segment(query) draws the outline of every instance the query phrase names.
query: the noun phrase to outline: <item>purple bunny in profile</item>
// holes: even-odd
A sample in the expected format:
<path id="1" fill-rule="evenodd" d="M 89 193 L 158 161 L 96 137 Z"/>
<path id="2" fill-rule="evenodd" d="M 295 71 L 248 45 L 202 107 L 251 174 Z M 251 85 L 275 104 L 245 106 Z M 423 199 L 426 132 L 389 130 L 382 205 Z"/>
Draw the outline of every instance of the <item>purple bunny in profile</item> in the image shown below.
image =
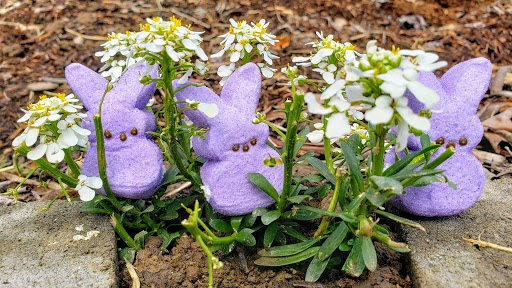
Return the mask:
<path id="1" fill-rule="evenodd" d="M 283 166 L 269 167 L 264 164 L 265 159 L 280 157 L 278 153 L 265 144 L 269 135 L 269 127 L 263 123 L 257 124 L 252 123 L 259 100 L 261 88 L 261 77 L 259 68 L 254 63 L 249 63 L 236 70 L 229 78 L 223 88 L 220 97 L 206 87 L 189 86 L 176 94 L 177 101 L 184 101 L 188 100 L 217 105 L 219 112 L 215 117 L 209 117 L 199 110 L 184 110 L 186 115 L 195 125 L 208 129 L 204 140 L 198 137 L 193 137 L 192 144 L 196 153 L 207 160 L 201 170 L 201 176 L 205 189 L 205 196 L 214 209 L 220 213 L 227 215 L 241 215 L 250 213 L 256 208 L 269 206 L 275 201 L 247 179 L 247 173 L 262 173 L 279 192 L 283 184 Z M 178 88 L 184 85 L 173 84 Z M 186 105 L 180 104 L 182 109 Z"/>
<path id="2" fill-rule="evenodd" d="M 149 139 L 150 135 L 146 132 L 155 130 L 156 126 L 154 116 L 144 108 L 153 95 L 156 88 L 154 83 L 146 86 L 140 83 L 141 74 L 146 70 L 146 65 L 140 65 L 126 71 L 113 89 L 106 94 L 102 109 L 102 124 L 104 132 L 105 148 L 107 167 L 107 175 L 111 188 L 116 196 L 134 199 L 143 199 L 151 197 L 155 192 L 162 180 L 164 171 L 161 149 Z M 85 157 L 81 173 L 88 176 L 99 176 L 97 156 L 96 136 L 93 121 L 93 115 L 97 113 L 107 82 L 102 76 L 82 65 L 74 63 L 66 67 L 65 75 L 69 85 L 88 111 L 82 126 L 92 132 L 89 138 L 91 145 Z M 157 70 L 153 69 L 151 77 L 156 77 Z"/>
<path id="3" fill-rule="evenodd" d="M 456 65 L 443 75 L 440 82 L 432 72 L 424 72 L 419 75 L 419 81 L 436 92 L 440 96 L 440 100 L 432 109 L 431 128 L 427 133 L 431 140 L 442 146 L 433 157 L 440 155 L 449 146 L 455 147 L 456 153 L 437 168 L 445 171 L 445 175 L 458 187 L 455 191 L 446 183 L 435 183 L 427 186 L 406 188 L 406 194 L 395 197 L 390 202 L 400 209 L 412 214 L 423 216 L 448 216 L 457 214 L 470 207 L 479 199 L 485 183 L 485 175 L 481 164 L 472 152 L 483 136 L 483 127 L 476 113 L 479 104 L 488 87 L 492 72 L 490 62 L 484 58 L 476 58 Z M 421 147 L 418 137 L 409 137 L 408 145 L 409 151 L 418 151 Z M 424 106 L 408 93 L 407 94 L 411 108 L 417 113 Z M 394 157 L 394 150 L 386 155 L 386 159 L 389 165 Z"/>

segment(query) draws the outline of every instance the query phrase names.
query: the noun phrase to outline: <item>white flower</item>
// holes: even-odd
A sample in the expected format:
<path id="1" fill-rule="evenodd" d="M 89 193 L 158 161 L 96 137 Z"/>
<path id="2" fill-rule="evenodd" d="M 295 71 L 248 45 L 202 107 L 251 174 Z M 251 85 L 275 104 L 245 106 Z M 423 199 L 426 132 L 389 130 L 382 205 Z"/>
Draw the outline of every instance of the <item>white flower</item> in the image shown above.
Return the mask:
<path id="1" fill-rule="evenodd" d="M 395 99 L 403 96 L 408 88 L 413 95 L 429 109 L 439 101 L 439 97 L 435 91 L 425 86 L 416 80 L 418 76 L 418 72 L 413 69 L 407 69 L 403 70 L 399 68 L 388 71 L 387 73 L 376 76 L 385 82 L 380 85 L 381 89 Z"/>
<path id="2" fill-rule="evenodd" d="M 311 143 L 313 143 L 317 144 L 323 141 L 324 134 L 323 127 L 323 123 L 316 123 L 313 125 L 317 130 L 311 132 L 307 134 L 306 135 L 306 136 Z"/>
<path id="3" fill-rule="evenodd" d="M 203 182 L 205 184 L 199 187 L 203 190 L 204 194 L 206 200 L 209 201 L 211 196 L 211 190 L 209 189 L 209 185 L 207 185 L 207 184 Z"/>
<path id="4" fill-rule="evenodd" d="M 348 119 L 345 113 L 334 113 L 330 115 L 330 116 L 327 120 L 326 134 L 325 134 L 327 138 L 332 139 L 337 139 L 341 137 L 350 133 L 350 124 Z"/>
<path id="5" fill-rule="evenodd" d="M 101 188 L 103 184 L 101 179 L 98 177 L 89 177 L 85 175 L 79 175 L 78 178 L 78 183 L 76 187 L 75 188 L 79 194 L 82 201 L 89 201 L 93 199 L 95 195 L 95 190 L 97 190 Z"/>
<path id="6" fill-rule="evenodd" d="M 365 119 L 371 123 L 375 125 L 380 124 L 384 124 L 388 123 L 391 119 L 393 115 L 394 111 L 392 107 L 390 106 L 393 101 L 392 97 L 386 96 L 379 96 L 375 101 L 375 107 L 365 112 Z"/>
<path id="7" fill-rule="evenodd" d="M 57 163 L 61 162 L 64 158 L 65 154 L 61 147 L 55 142 L 54 143 L 52 138 L 42 134 L 39 141 L 39 145 L 34 148 L 34 149 L 27 153 L 27 158 L 34 161 L 39 159 L 46 155 L 47 160 L 51 163 Z"/>
<path id="8" fill-rule="evenodd" d="M 82 120 L 85 116 L 85 114 L 72 114 L 61 120 L 57 123 L 58 131 L 60 134 L 57 141 L 61 148 L 65 148 L 72 147 L 78 145 L 84 147 L 88 141 L 88 137 L 91 133 L 90 131 L 81 127 L 77 124 L 77 120 Z"/>
<path id="9" fill-rule="evenodd" d="M 202 112 L 208 117 L 213 118 L 217 116 L 219 112 L 219 109 L 217 105 L 213 103 L 208 103 L 196 101 L 195 100 L 185 99 L 186 104 L 187 103 L 189 108 L 193 110 L 198 110 Z"/>
<path id="10" fill-rule="evenodd" d="M 313 114 L 318 114 L 323 115 L 328 114 L 333 112 L 333 109 L 330 107 L 325 107 L 316 101 L 316 98 L 313 93 L 310 92 L 305 95 L 304 99 L 307 105 L 308 111 Z"/>

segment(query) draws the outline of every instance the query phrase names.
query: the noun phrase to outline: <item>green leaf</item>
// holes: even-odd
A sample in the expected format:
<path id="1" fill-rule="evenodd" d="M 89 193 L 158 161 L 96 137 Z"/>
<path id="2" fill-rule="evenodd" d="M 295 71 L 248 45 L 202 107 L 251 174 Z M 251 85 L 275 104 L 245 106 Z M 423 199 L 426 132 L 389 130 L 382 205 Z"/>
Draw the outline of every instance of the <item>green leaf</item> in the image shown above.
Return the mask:
<path id="1" fill-rule="evenodd" d="M 303 155 L 298 158 L 297 158 L 296 162 L 298 163 L 307 159 L 307 158 L 314 157 L 315 155 L 314 153 L 310 151 Z"/>
<path id="2" fill-rule="evenodd" d="M 157 232 L 157 234 L 163 241 L 160 247 L 160 249 L 167 249 L 167 248 L 171 243 L 173 240 L 181 236 L 181 233 L 179 232 L 170 233 L 164 229 L 158 229 Z"/>
<path id="3" fill-rule="evenodd" d="M 268 210 L 265 208 L 257 208 L 253 210 L 252 215 L 252 216 L 257 217 L 261 216 L 267 212 Z"/>
<path id="4" fill-rule="evenodd" d="M 360 137 L 358 133 L 355 133 L 351 135 L 347 141 L 347 143 L 350 147 L 352 151 L 357 151 L 359 147 L 360 143 Z"/>
<path id="5" fill-rule="evenodd" d="M 383 176 L 390 176 L 394 175 L 402 170 L 412 162 L 415 158 L 419 157 L 423 157 L 423 154 L 439 148 L 441 146 L 439 145 L 431 145 L 419 151 L 414 152 L 407 155 L 400 159 L 394 163 L 383 172 Z"/>
<path id="6" fill-rule="evenodd" d="M 426 231 L 424 227 L 420 224 L 414 221 L 395 215 L 391 213 L 379 210 L 375 210 L 375 214 L 376 213 L 399 223 L 417 228 L 425 232 Z"/>
<path id="7" fill-rule="evenodd" d="M 145 210 L 141 212 L 143 213 L 149 213 L 153 211 L 154 211 L 154 205 L 150 205 L 145 208 L 147 209 L 143 209 Z"/>
<path id="8" fill-rule="evenodd" d="M 306 250 L 294 255 L 282 257 L 262 257 L 254 261 L 254 264 L 261 266 L 270 266 L 274 267 L 279 266 L 283 266 L 301 262 L 314 256 L 318 251 L 320 247 L 311 247 Z"/>
<path id="9" fill-rule="evenodd" d="M 338 248 L 340 251 L 345 252 L 351 251 L 352 247 L 351 245 L 347 245 L 349 244 L 345 242 L 341 244 Z"/>
<path id="10" fill-rule="evenodd" d="M 271 246 L 274 240 L 278 230 L 278 227 L 277 222 L 273 222 L 267 227 L 264 234 L 263 243 L 264 247 L 267 248 Z"/>
<path id="11" fill-rule="evenodd" d="M 365 196 L 370 202 L 372 204 L 377 207 L 380 207 L 388 200 L 386 196 L 382 194 L 377 190 L 372 187 L 368 187 L 366 191 L 365 192 Z"/>
<path id="12" fill-rule="evenodd" d="M 244 218 L 244 216 L 238 216 L 236 217 L 231 217 L 230 222 L 231 226 L 234 231 L 239 231 L 242 221 Z"/>
<path id="13" fill-rule="evenodd" d="M 345 221 L 350 223 L 354 223 L 358 221 L 356 217 L 349 213 L 331 212 L 325 210 L 304 205 L 296 205 L 298 206 L 294 206 L 296 210 L 296 214 L 295 216 L 300 213 L 303 213 L 303 215 L 307 215 L 313 218 L 307 219 L 307 220 L 319 218 L 323 216 L 328 216 L 333 217 L 340 218 Z M 293 216 L 289 218 L 295 219 L 297 219 Z"/>
<path id="14" fill-rule="evenodd" d="M 273 247 L 269 249 L 266 249 L 258 251 L 258 256 L 269 257 L 280 257 L 294 255 L 303 251 L 309 248 L 324 238 L 316 238 L 306 241 L 292 244 L 281 246 Z"/>
<path id="15" fill-rule="evenodd" d="M 352 177 L 357 185 L 359 189 L 359 191 L 362 191 L 364 186 L 362 173 L 359 165 L 359 161 L 356 156 L 354 152 L 348 144 L 344 142 L 340 142 L 341 148 L 347 164 L 348 164 L 349 170 Z"/>
<path id="16" fill-rule="evenodd" d="M 359 277 L 362 273 L 364 271 L 365 265 L 362 253 L 362 236 L 358 236 L 355 240 L 352 249 L 343 266 L 342 269 L 344 271 L 348 274 L 355 277 Z"/>
<path id="17" fill-rule="evenodd" d="M 277 202 L 279 201 L 279 196 L 277 191 L 267 179 L 262 174 L 258 173 L 248 173 L 247 176 L 250 181 L 257 186 L 257 187 L 268 195 Z"/>
<path id="18" fill-rule="evenodd" d="M 427 186 L 433 183 L 439 182 L 443 182 L 444 180 L 443 178 L 435 176 L 424 176 L 416 181 L 411 185 L 410 186 L 416 187 L 420 187 Z"/>
<path id="19" fill-rule="evenodd" d="M 126 247 L 122 249 L 121 250 L 119 253 L 119 260 L 123 260 L 124 259 L 125 261 L 131 263 L 132 265 L 135 259 L 136 251 L 134 248 Z"/>
<path id="20" fill-rule="evenodd" d="M 256 240 L 254 236 L 252 234 L 253 230 L 252 229 L 244 228 L 236 234 L 236 240 L 240 243 L 246 246 L 253 246 L 256 244 Z"/>
<path id="21" fill-rule="evenodd" d="M 400 181 L 407 180 L 405 179 L 416 177 L 422 177 L 434 175 L 444 172 L 444 170 L 432 169 L 428 169 L 424 170 L 410 171 L 398 173 L 394 175 L 393 174 L 393 179 Z"/>
<path id="22" fill-rule="evenodd" d="M 160 185 L 160 186 L 164 186 L 175 182 L 178 175 L 179 171 L 176 165 L 172 165 L 164 174 L 162 182 Z"/>
<path id="23" fill-rule="evenodd" d="M 305 200 L 310 200 L 313 198 L 309 195 L 298 195 L 296 196 L 288 197 L 288 201 L 295 204 L 299 204 Z"/>
<path id="24" fill-rule="evenodd" d="M 300 241 L 306 241 L 309 239 L 305 237 L 305 236 L 295 229 L 293 227 L 285 225 L 281 225 L 280 228 L 281 231 L 296 239 Z"/>
<path id="25" fill-rule="evenodd" d="M 398 181 L 390 177 L 376 176 L 372 176 L 368 179 L 381 191 L 390 192 L 393 194 L 398 195 L 403 194 L 403 189 L 402 184 Z"/>
<path id="26" fill-rule="evenodd" d="M 334 176 L 329 170 L 325 163 L 317 158 L 311 157 L 312 158 L 307 158 L 306 161 L 313 167 L 323 176 L 330 182 L 335 185 L 336 180 Z"/>
<path id="27" fill-rule="evenodd" d="M 249 214 L 242 218 L 242 222 L 239 228 L 233 230 L 239 231 L 239 230 L 244 228 L 248 228 L 252 227 L 255 223 L 257 219 L 257 216 L 254 216 L 253 214 Z M 232 225 L 233 229 L 234 228 L 233 226 L 233 222 Z"/>
<path id="28" fill-rule="evenodd" d="M 322 245 L 319 251 L 318 256 L 319 261 L 323 261 L 330 257 L 333 252 L 339 247 L 345 238 L 349 230 L 348 226 L 342 221 L 338 226 L 332 233 L 325 241 Z"/>
<path id="29" fill-rule="evenodd" d="M 305 279 L 306 282 L 316 282 L 321 276 L 325 270 L 329 262 L 330 258 L 328 258 L 325 260 L 321 261 L 318 256 L 318 254 L 313 257 L 313 258 L 310 264 L 307 269 Z"/>
<path id="30" fill-rule="evenodd" d="M 368 270 L 372 271 L 372 272 L 376 270 L 377 266 L 377 256 L 374 245 L 372 241 L 371 237 L 367 237 L 363 236 L 361 249 L 362 247 L 362 254 L 365 265 L 366 266 Z"/>
<path id="31" fill-rule="evenodd" d="M 331 189 L 332 186 L 330 185 L 325 185 L 321 186 L 321 187 L 318 192 L 318 196 L 319 198 L 323 198 L 328 194 Z"/>
<path id="32" fill-rule="evenodd" d="M 134 206 L 132 205 L 123 205 L 125 206 L 121 207 L 121 211 L 126 213 L 127 212 L 134 208 Z"/>
<path id="33" fill-rule="evenodd" d="M 264 225 L 268 225 L 276 220 L 281 216 L 281 212 L 278 210 L 272 210 L 267 212 L 261 216 L 261 220 Z"/>
<path id="34" fill-rule="evenodd" d="M 298 135 L 297 139 L 295 143 L 294 149 L 293 156 L 297 155 L 300 149 L 306 141 L 307 139 L 306 135 L 310 132 L 310 130 L 308 126 L 305 126 L 305 127 Z"/>
<path id="35" fill-rule="evenodd" d="M 160 220 L 167 221 L 173 220 L 179 217 L 179 216 L 178 212 L 174 210 L 169 210 L 171 211 L 168 211 L 164 214 L 163 215 L 158 217 Z"/>
<path id="36" fill-rule="evenodd" d="M 149 236 L 149 233 L 146 231 L 142 231 L 138 233 L 134 236 L 134 240 L 142 249 L 144 246 L 145 239 Z"/>
<path id="37" fill-rule="evenodd" d="M 325 178 L 318 174 L 311 174 L 313 175 L 309 175 L 302 178 L 301 181 L 302 182 L 316 183 L 321 181 Z"/>
<path id="38" fill-rule="evenodd" d="M 431 145 L 432 143 L 428 134 L 424 133 L 421 133 L 423 134 L 420 137 L 420 141 L 422 148 L 425 148 Z M 431 154 L 429 153 L 425 153 L 424 156 L 426 161 L 428 162 L 430 159 Z"/>
<path id="39" fill-rule="evenodd" d="M 232 227 L 228 223 L 221 219 L 212 219 L 209 221 L 209 225 L 214 229 L 217 231 L 224 233 L 232 233 L 233 231 Z"/>

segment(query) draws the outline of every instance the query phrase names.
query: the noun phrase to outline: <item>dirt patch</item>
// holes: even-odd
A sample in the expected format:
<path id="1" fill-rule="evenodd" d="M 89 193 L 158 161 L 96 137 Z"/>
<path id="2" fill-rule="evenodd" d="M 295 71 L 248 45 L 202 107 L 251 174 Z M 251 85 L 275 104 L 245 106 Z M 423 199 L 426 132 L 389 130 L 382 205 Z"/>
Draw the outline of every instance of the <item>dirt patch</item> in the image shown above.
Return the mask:
<path id="1" fill-rule="evenodd" d="M 382 245 L 376 244 L 379 262 L 379 268 L 374 272 L 370 273 L 366 272 L 359 278 L 353 278 L 343 275 L 341 271 L 333 269 L 327 271 L 318 283 L 310 283 L 304 282 L 304 272 L 307 266 L 296 266 L 292 268 L 265 268 L 253 265 L 255 250 L 241 247 L 228 256 L 224 257 L 220 256 L 220 260 L 224 262 L 224 267 L 214 271 L 214 277 L 215 287 L 325 287 L 379 287 L 384 288 L 413 287 L 408 275 L 403 274 L 404 268 L 401 254 L 391 251 Z M 151 237 L 146 240 L 145 248 L 137 253 L 134 266 L 141 283 L 141 287 L 206 287 L 208 282 L 208 276 L 206 264 L 206 257 L 197 243 L 189 235 L 183 235 L 170 253 L 159 250 L 161 240 L 156 237 Z M 121 287 L 131 287 L 132 281 L 125 266 L 121 262 Z"/>

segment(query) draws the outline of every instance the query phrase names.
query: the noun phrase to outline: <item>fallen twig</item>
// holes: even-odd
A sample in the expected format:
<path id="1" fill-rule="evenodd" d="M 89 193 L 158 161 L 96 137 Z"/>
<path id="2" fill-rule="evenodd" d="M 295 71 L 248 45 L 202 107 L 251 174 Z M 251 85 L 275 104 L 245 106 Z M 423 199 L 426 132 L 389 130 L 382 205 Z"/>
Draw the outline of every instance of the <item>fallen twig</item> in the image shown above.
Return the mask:
<path id="1" fill-rule="evenodd" d="M 470 243 L 479 247 L 486 248 L 484 247 L 492 248 L 510 253 L 512 253 L 512 248 L 503 246 L 488 242 L 482 241 L 480 239 L 480 235 L 478 240 L 477 240 L 469 238 L 463 238 L 466 242 Z"/>
<path id="2" fill-rule="evenodd" d="M 140 280 L 137 274 L 133 265 L 127 261 L 126 262 L 126 267 L 132 280 L 132 284 L 131 287 L 134 288 L 140 288 Z"/>
<path id="3" fill-rule="evenodd" d="M 105 41 L 109 39 L 108 38 L 104 36 L 92 35 L 86 35 L 73 30 L 65 27 L 64 30 L 68 33 L 78 37 L 80 37 L 87 40 L 101 41 Z"/>

